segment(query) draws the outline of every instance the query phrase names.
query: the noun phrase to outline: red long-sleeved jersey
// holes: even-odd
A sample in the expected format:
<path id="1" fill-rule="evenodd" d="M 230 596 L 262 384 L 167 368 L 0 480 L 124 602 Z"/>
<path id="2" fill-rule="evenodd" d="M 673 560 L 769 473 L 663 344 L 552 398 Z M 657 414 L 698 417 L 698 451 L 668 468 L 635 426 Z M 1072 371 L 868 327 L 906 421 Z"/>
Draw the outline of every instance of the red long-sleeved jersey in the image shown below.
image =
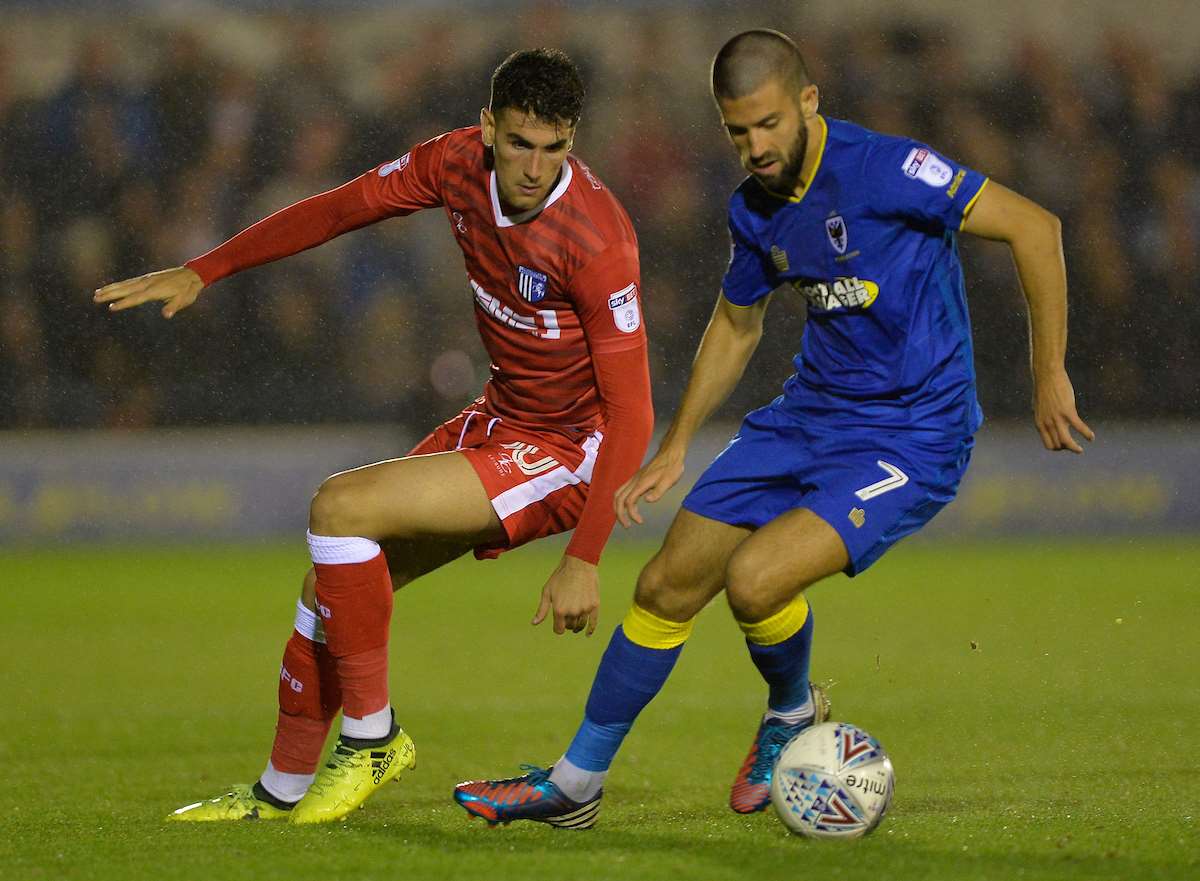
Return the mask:
<path id="1" fill-rule="evenodd" d="M 594 469 L 588 499 L 567 552 L 595 563 L 613 526 L 612 495 L 640 464 L 653 426 L 636 235 L 624 209 L 587 166 L 572 155 L 565 161 L 558 181 L 541 205 L 521 215 L 505 216 L 501 210 L 495 174 L 489 170 L 478 126 L 448 132 L 340 187 L 279 211 L 187 265 L 207 284 L 242 270 L 314 247 L 340 234 L 386 218 L 443 206 L 463 253 L 479 332 L 491 360 L 491 376 L 484 390 L 487 408 L 506 422 L 553 429 L 592 429 L 603 425 L 605 438 Z"/>

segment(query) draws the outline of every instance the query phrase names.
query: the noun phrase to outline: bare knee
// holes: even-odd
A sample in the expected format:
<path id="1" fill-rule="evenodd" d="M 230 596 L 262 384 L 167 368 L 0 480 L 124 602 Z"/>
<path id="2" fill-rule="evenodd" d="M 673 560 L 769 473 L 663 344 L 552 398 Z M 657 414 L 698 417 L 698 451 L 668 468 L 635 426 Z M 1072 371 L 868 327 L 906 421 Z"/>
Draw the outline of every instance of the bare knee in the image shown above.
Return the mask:
<path id="1" fill-rule="evenodd" d="M 360 482 L 340 473 L 325 480 L 314 495 L 310 505 L 309 529 L 314 535 L 335 536 L 359 536 L 370 538 L 378 537 L 370 534 L 371 527 L 362 513 L 365 506 L 364 492 Z"/>
<path id="2" fill-rule="evenodd" d="M 735 553 L 726 568 L 725 577 L 725 587 L 727 600 L 736 620 L 748 623 L 754 623 L 765 620 L 781 610 L 802 590 L 808 586 L 806 582 L 771 574 L 750 554 Z"/>
<path id="3" fill-rule="evenodd" d="M 699 613 L 709 598 L 708 593 L 700 589 L 699 585 L 689 584 L 672 571 L 665 557 L 660 552 L 645 566 L 639 576 L 635 593 L 635 601 L 638 606 L 663 619 L 680 622 L 689 621 Z"/>

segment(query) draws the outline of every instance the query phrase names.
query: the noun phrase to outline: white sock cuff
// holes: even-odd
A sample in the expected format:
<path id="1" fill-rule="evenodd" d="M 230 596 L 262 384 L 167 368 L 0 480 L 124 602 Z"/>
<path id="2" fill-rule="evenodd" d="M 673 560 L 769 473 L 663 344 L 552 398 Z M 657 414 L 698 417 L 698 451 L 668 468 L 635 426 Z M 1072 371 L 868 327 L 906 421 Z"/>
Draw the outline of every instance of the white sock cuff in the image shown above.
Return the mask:
<path id="1" fill-rule="evenodd" d="M 360 719 L 343 714 L 341 729 L 341 734 L 346 737 L 357 739 L 372 740 L 384 737 L 390 733 L 393 719 L 392 708 L 388 705 L 378 711 L 369 714 Z"/>
<path id="2" fill-rule="evenodd" d="M 379 544 L 369 539 L 360 537 L 332 537 L 315 535 L 308 531 L 307 539 L 312 561 L 321 564 L 349 564 L 365 562 L 375 558 L 380 552 Z"/>
<path id="3" fill-rule="evenodd" d="M 260 779 L 263 788 L 274 797 L 286 802 L 297 802 L 304 796 L 315 777 L 315 774 L 297 774 L 278 771 L 269 760 L 267 767 Z"/>
<path id="4" fill-rule="evenodd" d="M 815 714 L 815 705 L 810 694 L 809 699 L 799 706 L 783 711 L 773 709 L 769 707 L 765 714 L 766 718 L 778 719 L 788 724 L 797 724 L 812 718 Z"/>
<path id="5" fill-rule="evenodd" d="M 576 766 L 564 755 L 554 765 L 549 779 L 569 798 L 577 802 L 589 801 L 601 790 L 608 771 L 587 771 Z"/>
<path id="6" fill-rule="evenodd" d="M 307 608 L 301 599 L 297 599 L 297 610 L 295 620 L 295 630 L 302 636 L 312 642 L 324 644 L 326 640 L 321 619 L 312 611 Z"/>

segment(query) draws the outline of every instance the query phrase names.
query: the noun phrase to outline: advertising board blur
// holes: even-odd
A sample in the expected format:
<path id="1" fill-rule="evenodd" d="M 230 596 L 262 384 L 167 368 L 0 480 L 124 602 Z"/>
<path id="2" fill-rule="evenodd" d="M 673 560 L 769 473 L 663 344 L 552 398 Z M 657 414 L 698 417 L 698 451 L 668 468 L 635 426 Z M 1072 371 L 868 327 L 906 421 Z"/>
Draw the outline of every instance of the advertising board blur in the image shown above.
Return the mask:
<path id="1" fill-rule="evenodd" d="M 385 427 L 310 428 L 12 434 L 0 436 L 0 544 L 45 544 L 76 541 L 113 542 L 269 539 L 303 534 L 310 495 L 328 474 L 403 453 L 414 441 L 404 431 Z M 946 536 L 1176 534 L 1200 531 L 1200 441 L 1193 427 L 1183 424 L 1148 427 L 1100 425 L 1098 441 L 1081 456 L 1043 451 L 1035 433 L 1024 426 L 988 426 L 979 434 L 971 466 L 957 500 L 936 517 L 924 534 Z M 656 537 L 665 529 L 690 483 L 728 440 L 730 429 L 713 428 L 694 444 L 684 481 L 656 505 L 642 505 L 648 527 L 615 535 L 644 539 Z"/>

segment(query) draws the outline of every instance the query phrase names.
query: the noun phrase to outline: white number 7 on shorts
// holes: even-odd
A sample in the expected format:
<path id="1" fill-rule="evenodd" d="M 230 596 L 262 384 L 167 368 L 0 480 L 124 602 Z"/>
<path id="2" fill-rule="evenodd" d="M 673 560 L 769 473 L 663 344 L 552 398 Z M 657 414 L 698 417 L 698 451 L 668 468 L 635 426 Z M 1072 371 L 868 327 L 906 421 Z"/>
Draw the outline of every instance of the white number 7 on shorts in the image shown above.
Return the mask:
<path id="1" fill-rule="evenodd" d="M 855 491 L 855 495 L 861 500 L 865 501 L 904 486 L 909 480 L 909 476 L 895 466 L 882 460 L 877 460 L 878 466 L 888 473 L 889 477 Z"/>

